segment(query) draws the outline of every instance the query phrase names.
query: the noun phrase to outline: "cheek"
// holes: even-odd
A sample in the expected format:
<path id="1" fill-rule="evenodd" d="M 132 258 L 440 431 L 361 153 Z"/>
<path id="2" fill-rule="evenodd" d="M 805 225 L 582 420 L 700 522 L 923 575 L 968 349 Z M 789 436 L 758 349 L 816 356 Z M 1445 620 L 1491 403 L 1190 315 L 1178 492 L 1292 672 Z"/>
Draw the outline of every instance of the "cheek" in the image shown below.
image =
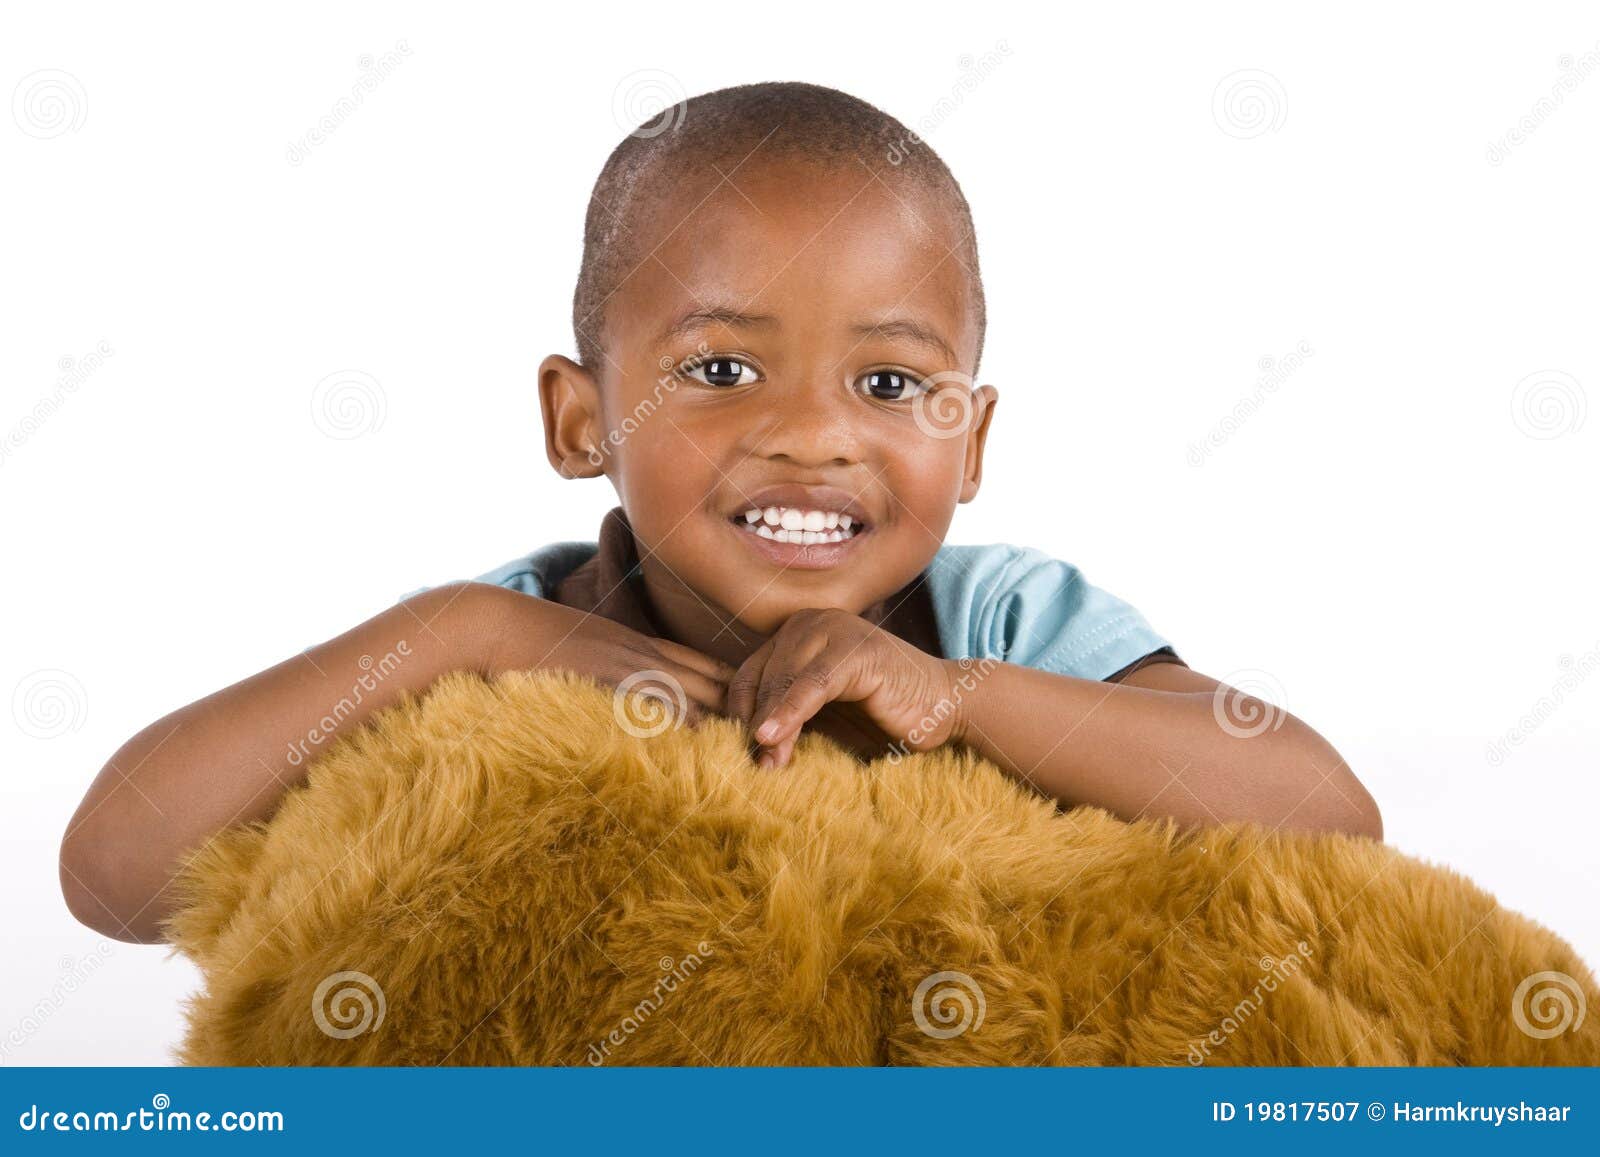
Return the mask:
<path id="1" fill-rule="evenodd" d="M 919 514 L 946 512 L 958 502 L 964 474 L 965 458 L 964 441 L 959 439 L 928 439 L 915 453 L 907 455 L 892 474 L 892 488 L 898 500 Z"/>
<path id="2" fill-rule="evenodd" d="M 658 412 L 647 419 L 620 448 L 616 485 L 636 529 L 642 533 L 671 530 L 690 513 L 707 506 L 708 500 L 717 490 L 718 474 L 710 462 L 662 414 Z"/>

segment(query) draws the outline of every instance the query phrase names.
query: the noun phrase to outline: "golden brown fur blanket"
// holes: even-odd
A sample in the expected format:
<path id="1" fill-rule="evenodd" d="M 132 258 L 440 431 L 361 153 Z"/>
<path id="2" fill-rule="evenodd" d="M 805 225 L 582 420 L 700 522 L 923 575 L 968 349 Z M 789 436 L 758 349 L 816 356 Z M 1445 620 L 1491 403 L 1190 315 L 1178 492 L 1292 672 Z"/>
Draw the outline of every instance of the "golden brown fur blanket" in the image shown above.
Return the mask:
<path id="1" fill-rule="evenodd" d="M 640 702 L 570 674 L 509 675 L 493 683 L 459 672 L 330 748 L 267 824 L 223 832 L 190 865 L 170 936 L 204 973 L 180 1058 L 191 1064 L 1506 1064 L 1600 1064 L 1594 978 L 1567 944 L 1454 874 L 1365 839 L 1271 833 L 1248 825 L 1183 834 L 1164 822 L 1123 823 L 1093 808 L 1064 813 L 968 752 L 953 748 L 864 766 L 825 738 L 806 736 L 787 769 L 757 770 L 738 724 L 715 718 L 695 729 L 618 724 Z"/>

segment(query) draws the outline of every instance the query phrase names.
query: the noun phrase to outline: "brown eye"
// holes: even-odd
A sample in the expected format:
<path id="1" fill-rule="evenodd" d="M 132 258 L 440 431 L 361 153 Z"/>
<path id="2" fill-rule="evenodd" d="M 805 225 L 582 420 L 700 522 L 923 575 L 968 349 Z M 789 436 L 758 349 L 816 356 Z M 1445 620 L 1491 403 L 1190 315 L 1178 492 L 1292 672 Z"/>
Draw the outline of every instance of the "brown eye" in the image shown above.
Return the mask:
<path id="1" fill-rule="evenodd" d="M 907 374 L 892 370 L 876 370 L 863 375 L 860 386 L 871 396 L 881 400 L 896 401 L 910 397 L 918 391 L 919 383 Z"/>
<path id="2" fill-rule="evenodd" d="M 685 367 L 683 371 L 688 376 L 711 386 L 726 387 L 747 384 L 756 380 L 757 376 L 755 370 L 742 361 L 726 357 L 713 357 Z"/>

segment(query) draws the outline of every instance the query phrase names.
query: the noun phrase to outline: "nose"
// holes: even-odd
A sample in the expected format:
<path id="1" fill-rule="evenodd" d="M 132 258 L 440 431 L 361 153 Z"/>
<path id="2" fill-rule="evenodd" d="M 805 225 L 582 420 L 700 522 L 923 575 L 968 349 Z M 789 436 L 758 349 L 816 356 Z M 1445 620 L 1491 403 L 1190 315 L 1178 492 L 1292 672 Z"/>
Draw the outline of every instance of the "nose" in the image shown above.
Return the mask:
<path id="1" fill-rule="evenodd" d="M 861 460 L 864 452 L 864 431 L 845 384 L 840 380 L 830 380 L 822 370 L 807 375 L 804 380 L 777 384 L 756 401 L 764 413 L 751 440 L 751 453 L 809 468 L 852 464 Z"/>

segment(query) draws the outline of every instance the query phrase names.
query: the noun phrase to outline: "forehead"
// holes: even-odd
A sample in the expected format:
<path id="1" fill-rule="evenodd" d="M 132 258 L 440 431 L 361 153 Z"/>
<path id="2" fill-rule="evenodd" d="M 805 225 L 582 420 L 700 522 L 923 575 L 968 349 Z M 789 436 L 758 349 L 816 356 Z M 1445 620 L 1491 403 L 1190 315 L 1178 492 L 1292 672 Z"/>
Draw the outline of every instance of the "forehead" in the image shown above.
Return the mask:
<path id="1" fill-rule="evenodd" d="M 647 344 L 684 311 L 710 305 L 775 316 L 784 331 L 809 337 L 892 316 L 910 316 L 938 330 L 965 362 L 973 359 L 977 335 L 963 229 L 955 213 L 936 197 L 891 173 L 879 177 L 858 163 L 833 165 L 733 162 L 690 173 L 668 196 L 637 212 L 642 242 L 633 259 L 635 268 L 609 304 L 608 323 L 612 338 L 625 346 Z"/>

